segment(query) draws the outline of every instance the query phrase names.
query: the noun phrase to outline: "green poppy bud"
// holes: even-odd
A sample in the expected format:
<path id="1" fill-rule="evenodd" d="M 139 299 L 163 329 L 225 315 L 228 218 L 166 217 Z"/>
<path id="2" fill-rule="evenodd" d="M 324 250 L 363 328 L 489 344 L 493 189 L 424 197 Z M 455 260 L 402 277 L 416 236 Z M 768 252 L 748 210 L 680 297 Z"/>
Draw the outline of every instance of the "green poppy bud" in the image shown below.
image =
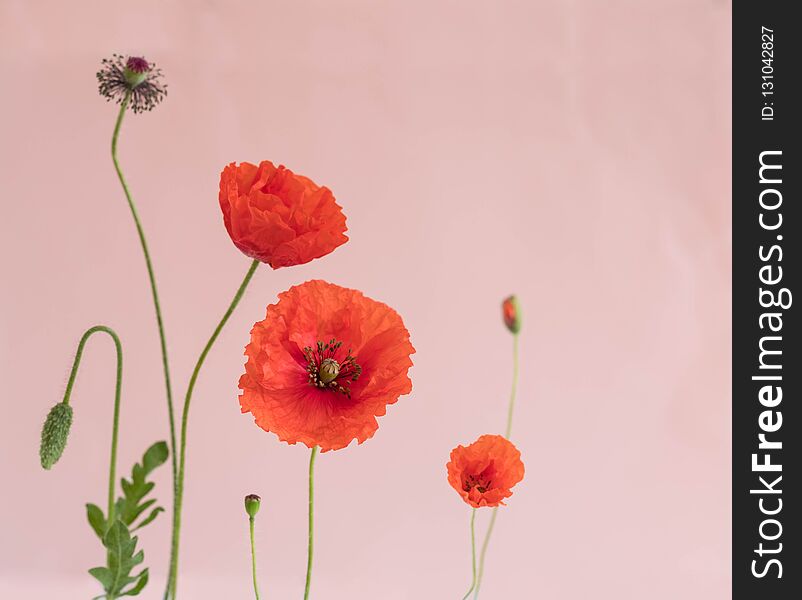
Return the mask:
<path id="1" fill-rule="evenodd" d="M 49 470 L 60 458 L 65 448 L 72 423 L 73 413 L 71 406 L 62 402 L 55 405 L 49 413 L 42 429 L 40 451 L 40 460 L 43 468 Z"/>
<path id="2" fill-rule="evenodd" d="M 254 518 L 259 511 L 260 507 L 261 498 L 257 495 L 253 494 L 249 494 L 244 498 L 245 509 L 250 518 Z"/>

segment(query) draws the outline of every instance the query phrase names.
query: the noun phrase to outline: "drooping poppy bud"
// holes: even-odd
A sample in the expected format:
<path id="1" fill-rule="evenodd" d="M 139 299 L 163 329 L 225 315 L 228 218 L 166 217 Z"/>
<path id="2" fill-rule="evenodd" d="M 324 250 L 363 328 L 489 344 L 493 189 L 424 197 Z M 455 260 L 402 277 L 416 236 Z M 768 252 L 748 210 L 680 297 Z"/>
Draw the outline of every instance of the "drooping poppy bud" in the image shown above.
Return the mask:
<path id="1" fill-rule="evenodd" d="M 503 319 L 506 326 L 513 334 L 517 334 L 520 330 L 521 326 L 521 319 L 519 303 L 516 296 L 512 295 L 503 300 L 502 309 Z"/>
<path id="2" fill-rule="evenodd" d="M 250 518 L 254 518 L 258 512 L 260 508 L 260 504 L 261 500 L 260 496 L 254 494 L 250 494 L 245 497 L 244 502 L 246 512 Z"/>
<path id="3" fill-rule="evenodd" d="M 65 448 L 72 423 L 73 413 L 71 406 L 62 402 L 55 405 L 49 413 L 43 426 L 41 437 L 40 454 L 40 461 L 43 468 L 49 470 L 60 458 Z"/>

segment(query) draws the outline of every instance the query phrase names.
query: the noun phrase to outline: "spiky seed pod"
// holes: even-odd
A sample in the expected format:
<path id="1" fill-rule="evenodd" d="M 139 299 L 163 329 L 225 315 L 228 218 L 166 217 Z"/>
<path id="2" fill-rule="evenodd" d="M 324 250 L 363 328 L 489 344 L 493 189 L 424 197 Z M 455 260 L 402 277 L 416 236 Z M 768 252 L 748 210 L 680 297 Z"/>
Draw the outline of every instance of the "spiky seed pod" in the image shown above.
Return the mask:
<path id="1" fill-rule="evenodd" d="M 40 460 L 43 468 L 49 470 L 60 458 L 65 448 L 73 418 L 73 411 L 70 405 L 60 402 L 52 408 L 47 417 L 42 429 L 40 451 Z"/>

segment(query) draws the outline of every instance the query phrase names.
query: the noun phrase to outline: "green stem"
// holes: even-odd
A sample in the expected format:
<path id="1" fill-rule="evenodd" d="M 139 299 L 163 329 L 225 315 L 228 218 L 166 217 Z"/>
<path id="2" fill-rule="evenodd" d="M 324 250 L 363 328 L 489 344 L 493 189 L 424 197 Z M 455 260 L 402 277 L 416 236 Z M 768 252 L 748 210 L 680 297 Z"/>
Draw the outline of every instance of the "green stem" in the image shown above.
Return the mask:
<path id="1" fill-rule="evenodd" d="M 252 565 L 252 574 L 254 591 L 256 600 L 260 600 L 259 590 L 257 580 L 256 556 L 255 545 L 254 524 L 255 520 L 254 517 L 249 517 L 250 538 Z"/>
<path id="2" fill-rule="evenodd" d="M 505 437 L 509 438 L 511 433 L 517 387 L 519 368 L 519 344 L 518 342 L 519 334 L 515 333 L 513 336 L 513 373 L 511 391 L 508 408 L 507 423 L 505 433 Z M 474 600 L 478 598 L 484 572 L 484 567 L 486 555 L 497 517 L 498 507 L 494 507 L 482 545 L 480 555 L 478 577 L 474 595 Z"/>
<path id="3" fill-rule="evenodd" d="M 518 380 L 519 360 L 519 343 L 518 345 L 519 334 L 515 333 L 513 336 L 513 371 L 511 391 L 508 407 L 507 423 L 505 431 L 505 437 L 509 439 L 511 434 Z"/>
<path id="4" fill-rule="evenodd" d="M 472 509 L 470 524 L 471 538 L 472 568 L 472 580 L 471 585 L 462 600 L 466 600 L 474 590 L 477 584 L 476 548 L 475 541 L 475 520 L 477 508 Z"/>
<path id="5" fill-rule="evenodd" d="M 310 592 L 313 560 L 314 542 L 314 470 L 315 460 L 319 450 L 319 446 L 315 446 L 311 452 L 309 467 L 308 516 L 308 547 L 307 568 L 305 585 L 304 600 L 308 600 Z"/>
<path id="6" fill-rule="evenodd" d="M 259 264 L 259 260 L 253 260 L 247 272 L 234 297 L 204 348 L 197 361 L 191 376 L 184 401 L 181 426 L 180 453 L 173 519 L 170 571 L 167 594 L 171 595 L 174 600 L 177 596 L 177 579 L 180 533 L 186 459 L 187 428 L 190 405 L 193 392 L 200 370 L 208 354 L 222 330 L 240 301 Z"/>
<path id="7" fill-rule="evenodd" d="M 494 507 L 486 534 L 482 544 L 480 555 L 479 570 L 477 584 L 474 594 L 474 600 L 478 598 L 480 588 L 484 572 L 484 566 L 485 558 L 489 543 L 497 517 L 498 507 Z"/>
<path id="8" fill-rule="evenodd" d="M 108 334 L 114 342 L 117 359 L 115 393 L 109 472 L 107 518 L 109 526 L 114 523 L 115 511 L 115 493 L 117 450 L 118 443 L 123 359 L 121 342 L 115 331 L 105 326 L 94 326 L 86 331 L 80 339 L 64 395 L 63 404 L 69 404 L 71 395 L 86 343 L 93 334 L 100 332 Z"/>
<path id="9" fill-rule="evenodd" d="M 177 477 L 176 446 L 176 434 L 171 382 L 169 368 L 166 339 L 155 275 L 145 234 L 138 213 L 137 209 L 118 161 L 117 152 L 117 145 L 122 122 L 131 97 L 131 91 L 128 91 L 121 104 L 114 129 L 111 146 L 112 160 L 134 221 L 145 261 L 150 284 L 159 335 L 166 393 L 169 425 L 171 462 L 174 491 L 176 485 Z"/>

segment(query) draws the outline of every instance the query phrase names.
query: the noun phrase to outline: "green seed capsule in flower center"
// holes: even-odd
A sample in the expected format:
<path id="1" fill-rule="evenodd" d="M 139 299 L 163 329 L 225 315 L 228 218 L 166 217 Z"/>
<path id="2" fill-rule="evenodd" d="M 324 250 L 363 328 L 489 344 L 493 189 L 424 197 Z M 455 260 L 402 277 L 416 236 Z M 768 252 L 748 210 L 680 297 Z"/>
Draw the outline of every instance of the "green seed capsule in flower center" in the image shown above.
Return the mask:
<path id="1" fill-rule="evenodd" d="M 138 73 L 127 68 L 124 71 L 124 77 L 131 89 L 135 88 L 145 81 L 147 77 L 147 73 Z"/>
<path id="2" fill-rule="evenodd" d="M 319 370 L 319 379 L 322 383 L 327 384 L 335 380 L 339 374 L 340 370 L 340 366 L 338 362 L 331 358 L 326 358 L 321 363 Z"/>
<path id="3" fill-rule="evenodd" d="M 326 343 L 318 341 L 314 347 L 308 346 L 303 349 L 307 364 L 306 370 L 309 384 L 319 389 L 336 391 L 350 398 L 351 394 L 350 385 L 357 380 L 362 373 L 362 369 L 349 349 L 343 358 L 342 342 L 333 339 Z"/>

